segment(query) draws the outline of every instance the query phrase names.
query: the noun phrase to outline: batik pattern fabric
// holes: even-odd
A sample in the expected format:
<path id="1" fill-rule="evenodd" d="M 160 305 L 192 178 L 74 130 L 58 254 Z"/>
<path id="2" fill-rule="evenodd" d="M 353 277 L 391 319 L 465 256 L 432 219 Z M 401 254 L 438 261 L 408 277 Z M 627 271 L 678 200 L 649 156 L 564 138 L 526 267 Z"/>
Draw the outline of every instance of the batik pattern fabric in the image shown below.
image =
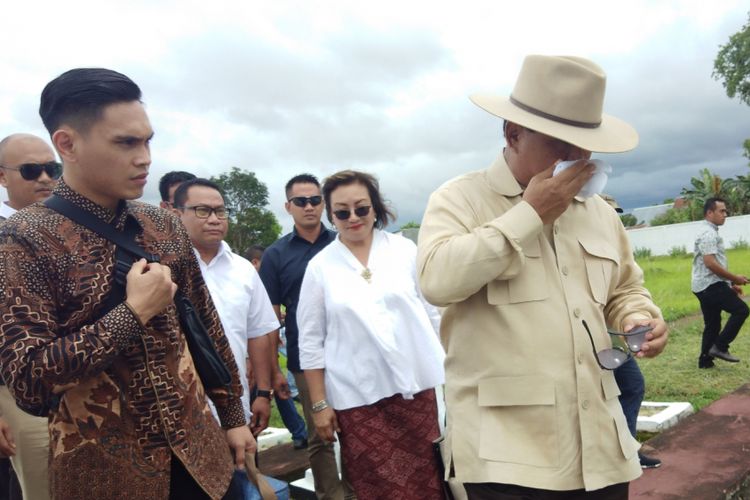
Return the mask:
<path id="1" fill-rule="evenodd" d="M 232 458 L 223 432 L 212 416 L 173 304 L 143 326 L 125 301 L 101 317 L 101 310 L 113 285 L 114 244 L 41 204 L 35 204 L 10 217 L 0 231 L 0 282 L 6 284 L 0 306 L 0 370 L 19 407 L 30 413 L 50 418 L 50 488 L 53 499 L 96 498 L 167 499 L 171 455 L 175 455 L 211 498 L 222 498 L 233 473 Z M 192 301 L 233 377 L 230 389 L 212 390 L 209 395 L 217 406 L 222 426 L 229 428 L 246 424 L 240 400 L 241 388 L 237 368 L 186 233 L 178 219 L 165 210 L 138 202 L 121 203 L 116 214 L 81 196 L 61 181 L 54 193 L 122 229 L 127 218 L 133 216 L 142 229 L 135 241 L 170 267 L 173 280 Z"/>
<path id="2" fill-rule="evenodd" d="M 340 430 L 340 438 L 343 463 L 357 498 L 373 500 L 444 500 L 441 480 L 437 459 L 434 454 L 432 442 L 440 436 L 435 391 L 431 389 L 416 394 L 413 399 L 405 399 L 400 395 L 395 395 L 370 405 L 335 411 Z"/>

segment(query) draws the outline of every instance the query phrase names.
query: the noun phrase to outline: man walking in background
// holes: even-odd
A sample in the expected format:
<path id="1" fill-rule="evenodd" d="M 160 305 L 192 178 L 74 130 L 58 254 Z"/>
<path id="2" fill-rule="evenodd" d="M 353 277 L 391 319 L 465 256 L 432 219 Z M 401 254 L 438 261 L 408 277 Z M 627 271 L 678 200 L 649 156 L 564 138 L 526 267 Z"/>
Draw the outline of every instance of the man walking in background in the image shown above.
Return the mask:
<path id="1" fill-rule="evenodd" d="M 699 368 L 712 368 L 714 357 L 732 363 L 740 362 L 738 358 L 729 353 L 729 346 L 738 334 L 750 311 L 747 305 L 740 297 L 742 293 L 740 286 L 749 283 L 747 276 L 734 274 L 729 271 L 723 241 L 718 232 L 719 226 L 723 225 L 728 214 L 725 200 L 717 197 L 706 199 L 704 206 L 704 215 L 705 223 L 695 242 L 691 286 L 693 292 L 699 300 L 704 320 L 704 329 L 702 338 L 701 351 L 698 363 Z M 726 311 L 731 315 L 721 331 L 721 311 Z"/>
<path id="2" fill-rule="evenodd" d="M 174 194 L 177 189 L 183 182 L 197 178 L 194 174 L 184 171 L 170 171 L 162 176 L 159 181 L 159 191 L 161 199 L 160 204 L 161 208 L 169 209 L 173 208 L 174 202 Z"/>

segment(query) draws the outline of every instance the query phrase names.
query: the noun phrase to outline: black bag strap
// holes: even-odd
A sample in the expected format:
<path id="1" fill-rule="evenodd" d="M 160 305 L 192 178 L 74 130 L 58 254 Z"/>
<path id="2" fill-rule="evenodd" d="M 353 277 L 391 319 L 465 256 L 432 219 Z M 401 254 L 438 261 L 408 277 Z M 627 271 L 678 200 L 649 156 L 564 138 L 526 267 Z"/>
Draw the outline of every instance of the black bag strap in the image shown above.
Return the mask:
<path id="1" fill-rule="evenodd" d="M 133 234 L 129 239 L 124 233 L 119 231 L 113 226 L 105 222 L 95 215 L 82 209 L 71 202 L 57 195 L 53 194 L 43 202 L 47 207 L 65 216 L 100 235 L 104 238 L 114 243 L 136 257 L 145 259 L 149 262 L 159 262 L 159 256 L 148 253 L 135 243 Z"/>

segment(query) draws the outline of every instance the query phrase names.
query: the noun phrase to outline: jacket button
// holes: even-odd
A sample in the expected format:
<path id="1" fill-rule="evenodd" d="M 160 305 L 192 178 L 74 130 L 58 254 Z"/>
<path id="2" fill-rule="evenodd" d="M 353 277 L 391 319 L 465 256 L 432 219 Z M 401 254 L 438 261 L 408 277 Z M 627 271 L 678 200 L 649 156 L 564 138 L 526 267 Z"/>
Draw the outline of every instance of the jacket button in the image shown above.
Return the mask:
<path id="1" fill-rule="evenodd" d="M 563 275 L 567 276 L 568 274 L 568 270 L 567 266 L 563 266 L 561 270 L 562 270 Z"/>
<path id="2" fill-rule="evenodd" d="M 582 354 L 578 354 L 577 356 L 577 360 L 578 364 L 582 364 L 583 362 L 583 356 Z"/>
<path id="3" fill-rule="evenodd" d="M 575 308 L 573 312 L 575 317 L 578 318 L 580 317 L 581 313 L 580 309 L 579 308 Z"/>
<path id="4" fill-rule="evenodd" d="M 584 410 L 588 409 L 589 405 L 589 401 L 588 400 L 584 400 L 582 403 L 582 407 Z"/>

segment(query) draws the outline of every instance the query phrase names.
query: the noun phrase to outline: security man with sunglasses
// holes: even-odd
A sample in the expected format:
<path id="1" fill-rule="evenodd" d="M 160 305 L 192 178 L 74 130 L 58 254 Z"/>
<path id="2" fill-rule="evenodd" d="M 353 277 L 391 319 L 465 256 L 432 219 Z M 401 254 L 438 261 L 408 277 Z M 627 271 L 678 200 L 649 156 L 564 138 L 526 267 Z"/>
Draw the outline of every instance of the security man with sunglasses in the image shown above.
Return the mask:
<path id="1" fill-rule="evenodd" d="M 335 239 L 336 233 L 323 226 L 321 222 L 323 207 L 319 181 L 313 175 L 301 174 L 290 179 L 286 185 L 286 199 L 285 208 L 295 221 L 293 230 L 268 247 L 262 259 L 260 275 L 277 315 L 281 317 L 281 305 L 286 306 L 285 329 L 287 340 L 288 368 L 294 376 L 300 395 L 308 430 L 308 453 L 313 474 L 316 494 L 319 499 L 341 499 L 351 497 L 350 489 L 339 478 L 335 457 L 332 444 L 324 442 L 316 433 L 311 410 L 312 404 L 308 388 L 300 367 L 298 342 L 297 309 L 302 281 L 308 263 L 314 256 Z M 276 363 L 272 363 L 274 390 L 282 397 L 291 397 L 287 381 Z M 272 334 L 272 353 L 276 353 L 278 344 L 278 331 Z"/>
<path id="2" fill-rule="evenodd" d="M 0 141 L 0 184 L 7 190 L 8 200 L 0 205 L 0 218 L 3 222 L 17 211 L 48 197 L 62 173 L 62 166 L 56 161 L 54 153 L 50 146 L 39 137 L 28 134 L 13 134 Z M 9 456 L 15 472 L 24 498 L 33 499 L 48 499 L 47 458 L 49 451 L 49 443 L 47 419 L 33 416 L 24 412 L 17 407 L 13 397 L 0 379 L 0 427 L 10 426 L 7 433 L 3 431 L 0 437 L 0 453 Z"/>

